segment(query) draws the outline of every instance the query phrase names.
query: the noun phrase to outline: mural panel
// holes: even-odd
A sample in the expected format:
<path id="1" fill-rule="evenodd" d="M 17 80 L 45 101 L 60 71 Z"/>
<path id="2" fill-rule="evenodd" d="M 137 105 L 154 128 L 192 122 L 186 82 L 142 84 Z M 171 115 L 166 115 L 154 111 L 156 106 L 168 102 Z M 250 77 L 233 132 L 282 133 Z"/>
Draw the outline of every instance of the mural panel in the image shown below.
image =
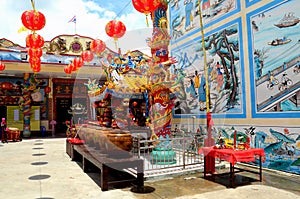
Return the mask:
<path id="1" fill-rule="evenodd" d="M 205 46 L 207 59 L 210 99 L 210 111 L 214 113 L 231 115 L 235 114 L 239 114 L 239 117 L 243 117 L 244 112 L 243 103 L 244 105 L 243 84 L 242 70 L 241 66 L 243 61 L 240 56 L 242 47 L 240 24 L 240 21 L 234 21 L 230 24 L 225 25 L 215 32 L 209 33 L 207 37 L 205 37 Z M 201 38 L 196 38 L 195 40 L 191 40 L 184 46 L 179 46 L 172 51 L 172 55 L 178 62 L 173 70 L 182 85 L 182 89 L 177 92 L 177 97 L 174 112 L 174 117 L 181 117 L 187 114 L 204 114 L 206 110 L 206 99 L 204 66 L 202 43 Z"/>
<path id="2" fill-rule="evenodd" d="M 300 22 L 299 15 L 300 17 L 299 3 L 295 0 L 288 1 L 280 1 L 280 3 L 273 3 L 263 7 L 249 14 L 248 22 L 248 26 L 250 30 L 249 39 L 251 43 L 249 53 L 251 57 L 250 61 L 251 75 L 252 86 L 252 91 L 256 95 L 252 95 L 253 109 L 253 117 L 259 117 L 255 113 L 274 112 L 281 112 L 282 117 L 299 117 L 300 103 L 300 83 L 299 79 L 300 67 L 300 50 L 299 33 L 300 29 L 299 22 Z"/>
<path id="3" fill-rule="evenodd" d="M 233 141 L 234 137 L 235 130 L 238 136 L 237 143 L 238 146 L 242 144 L 249 136 L 250 138 L 250 144 L 251 148 L 263 148 L 265 152 L 266 157 L 262 165 L 264 168 L 273 169 L 296 174 L 300 174 L 300 134 L 298 128 L 294 127 L 285 128 L 283 127 L 252 126 L 245 126 L 235 125 L 233 126 L 226 125 L 222 126 L 214 126 L 212 130 L 212 135 L 216 143 L 219 143 L 220 139 L 229 141 L 227 142 Z M 207 133 L 206 128 L 203 127 L 204 124 L 190 121 L 186 124 L 182 123 L 173 124 L 173 129 L 180 129 L 181 131 L 176 134 L 177 138 L 184 131 L 186 137 L 190 136 L 192 137 L 196 136 L 198 143 L 194 144 L 200 147 L 204 145 L 203 141 Z M 259 162 L 250 163 L 258 166 Z M 187 143 L 188 146 L 193 143 Z"/>
<path id="4" fill-rule="evenodd" d="M 171 43 L 175 43 L 189 36 L 198 32 L 200 27 L 199 11 L 199 7 L 198 0 L 171 0 L 169 6 L 170 27 Z M 239 1 L 235 0 L 201 0 L 201 6 L 203 21 L 204 26 L 208 26 L 227 17 L 235 12 L 240 8 Z"/>

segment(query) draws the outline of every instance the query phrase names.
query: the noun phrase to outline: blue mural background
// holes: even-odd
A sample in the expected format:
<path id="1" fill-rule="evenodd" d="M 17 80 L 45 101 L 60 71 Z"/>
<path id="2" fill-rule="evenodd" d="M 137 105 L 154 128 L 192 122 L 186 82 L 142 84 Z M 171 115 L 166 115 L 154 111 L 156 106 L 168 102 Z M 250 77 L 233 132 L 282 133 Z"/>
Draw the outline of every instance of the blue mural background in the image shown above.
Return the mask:
<path id="1" fill-rule="evenodd" d="M 300 135 L 297 120 L 300 116 L 300 84 L 299 80 L 300 70 L 300 39 L 299 35 L 300 29 L 300 18 L 299 2 L 295 0 L 276 0 L 272 1 L 246 0 L 243 8 L 245 12 L 241 12 L 241 1 L 235 1 L 235 7 L 230 10 L 229 14 L 240 12 L 228 21 L 220 12 L 214 16 L 204 16 L 205 44 L 207 52 L 209 72 L 209 80 L 212 99 L 216 96 L 223 100 L 212 105 L 213 120 L 218 122 L 213 127 L 213 137 L 217 140 L 220 136 L 230 138 L 235 129 L 242 134 L 252 126 L 256 129 L 251 137 L 251 147 L 263 148 L 267 156 L 262 167 L 296 174 L 300 174 Z M 178 119 L 172 126 L 189 132 L 201 132 L 206 135 L 205 120 L 195 120 L 191 117 L 205 118 L 205 111 L 200 110 L 200 105 L 198 99 L 199 94 L 197 89 L 193 89 L 195 83 L 196 69 L 200 76 L 204 73 L 204 65 L 199 26 L 197 27 L 199 19 L 193 18 L 194 27 L 184 29 L 185 21 L 184 3 L 180 5 L 174 13 L 170 12 L 171 16 L 170 22 L 172 37 L 172 46 L 171 55 L 175 57 L 178 62 L 172 70 L 183 80 L 182 98 L 174 109 L 173 117 Z M 226 104 L 228 98 L 222 98 L 222 92 L 226 92 L 224 85 L 218 90 L 211 74 L 220 59 L 215 53 L 215 48 L 209 48 L 210 38 L 216 35 L 220 38 L 222 31 L 231 31 L 235 27 L 238 32 L 228 37 L 231 42 L 236 41 L 238 48 L 231 57 L 238 57 L 235 67 L 238 79 L 238 104 L 231 109 L 225 106 L 219 109 L 214 109 L 221 104 Z M 263 121 L 254 119 L 263 117 L 269 125 L 262 126 Z M 288 77 L 291 81 L 285 85 L 283 76 Z M 226 120 L 230 118 L 237 118 L 236 122 L 231 120 L 229 125 Z M 245 95 L 249 95 L 249 102 L 247 105 Z M 285 23 L 293 18 L 293 24 Z M 231 1 L 222 1 L 223 5 Z M 289 122 L 288 118 L 292 117 L 293 121 Z M 220 70 L 225 78 L 224 70 Z M 198 129 L 193 128 L 195 122 Z M 217 23 L 223 20 L 227 23 Z M 233 90 L 228 89 L 228 95 Z M 246 114 L 247 109 L 251 112 Z M 276 85 L 273 78 L 277 81 Z M 182 105 L 182 109 L 178 108 Z"/>
<path id="2" fill-rule="evenodd" d="M 252 93 L 253 108 L 253 117 L 275 117 L 268 112 L 280 112 L 280 117 L 299 117 L 300 104 L 292 100 L 298 100 L 298 95 L 300 88 L 298 69 L 300 59 L 299 40 L 299 36 L 298 32 L 300 31 L 299 20 L 300 13 L 298 3 L 294 0 L 288 1 L 276 1 L 258 9 L 248 14 L 248 26 L 250 30 L 248 36 L 249 40 L 252 44 L 249 48 L 250 56 L 251 84 L 253 84 Z"/>
<path id="3" fill-rule="evenodd" d="M 213 113 L 218 113 L 217 117 L 245 117 L 245 97 L 243 93 L 244 88 L 243 65 L 243 58 L 239 55 L 243 53 L 243 44 L 241 34 L 241 21 L 238 19 L 220 27 L 213 32 L 206 33 L 205 45 L 207 56 L 207 62 L 209 74 L 210 101 L 211 105 L 210 110 Z M 199 117 L 199 114 L 205 114 L 206 109 L 205 100 L 205 81 L 203 53 L 201 37 L 198 37 L 190 40 L 183 46 L 179 46 L 174 48 L 171 55 L 177 60 L 173 72 L 181 73 L 184 77 L 182 80 L 183 89 L 181 91 L 181 95 L 177 95 L 179 102 L 175 107 L 174 117 L 178 116 L 182 117 L 186 114 L 195 114 Z M 179 108 L 181 111 L 176 112 Z"/>
<path id="4" fill-rule="evenodd" d="M 200 25 L 199 9 L 198 0 L 171 0 L 169 5 L 169 19 L 171 40 L 171 44 L 174 44 L 187 38 L 196 33 L 199 33 Z M 240 2 L 236 0 L 207 0 L 201 1 L 201 5 L 203 20 L 204 28 L 212 25 L 240 11 Z"/>

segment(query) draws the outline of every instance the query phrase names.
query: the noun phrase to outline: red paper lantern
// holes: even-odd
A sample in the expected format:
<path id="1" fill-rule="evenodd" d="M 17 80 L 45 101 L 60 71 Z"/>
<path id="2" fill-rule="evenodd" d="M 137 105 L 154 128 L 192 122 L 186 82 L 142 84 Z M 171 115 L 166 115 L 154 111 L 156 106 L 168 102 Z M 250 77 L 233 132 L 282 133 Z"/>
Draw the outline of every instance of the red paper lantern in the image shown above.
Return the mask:
<path id="1" fill-rule="evenodd" d="M 41 70 L 41 62 L 34 62 L 30 64 L 31 70 L 36 73 L 40 72 Z"/>
<path id="2" fill-rule="evenodd" d="M 6 70 L 5 69 L 5 64 L 3 64 L 0 60 L 0 71 Z"/>
<path id="3" fill-rule="evenodd" d="M 71 70 L 72 71 L 76 71 L 77 69 L 77 67 L 72 63 L 71 62 L 68 66 Z"/>
<path id="4" fill-rule="evenodd" d="M 26 47 L 35 48 L 39 48 L 43 47 L 44 43 L 44 38 L 41 36 L 35 33 L 31 34 L 29 34 L 26 38 Z"/>
<path id="5" fill-rule="evenodd" d="M 87 51 L 83 51 L 81 54 L 81 57 L 83 61 L 89 62 L 93 60 L 94 58 L 94 56 L 92 52 L 88 50 L 85 50 Z"/>
<path id="6" fill-rule="evenodd" d="M 147 16 L 152 12 L 158 8 L 161 2 L 159 1 L 161 0 L 132 0 L 132 3 L 135 9 L 140 12 L 145 14 L 146 15 L 147 25 L 148 27 L 148 21 Z"/>
<path id="7" fill-rule="evenodd" d="M 69 65 L 65 66 L 64 71 L 66 74 L 71 74 L 72 72 L 72 68 L 70 67 L 70 63 Z"/>
<path id="8" fill-rule="evenodd" d="M 157 9 L 161 2 L 159 1 L 161 0 L 132 0 L 132 3 L 135 9 L 140 12 L 146 14 L 146 15 L 151 13 L 153 11 Z"/>
<path id="9" fill-rule="evenodd" d="M 41 65 L 36 65 L 32 67 L 32 71 L 35 73 L 36 73 L 40 72 L 41 68 Z"/>
<path id="10" fill-rule="evenodd" d="M 40 30 L 45 26 L 46 20 L 44 14 L 41 13 L 41 12 L 34 10 L 28 10 L 24 12 L 23 13 L 21 17 L 22 22 L 25 27 L 30 30 L 35 31 Z"/>
<path id="11" fill-rule="evenodd" d="M 51 88 L 48 86 L 44 88 L 44 92 L 47 94 L 51 92 Z"/>
<path id="12" fill-rule="evenodd" d="M 41 61 L 40 57 L 30 57 L 29 60 L 29 62 L 32 68 L 34 65 L 39 65 L 40 66 L 41 65 Z"/>
<path id="13" fill-rule="evenodd" d="M 97 39 L 95 40 L 93 40 L 90 45 L 90 47 L 91 51 L 97 54 L 99 54 L 103 52 L 105 50 L 106 46 L 105 42 L 101 41 L 103 40 Z"/>
<path id="14" fill-rule="evenodd" d="M 109 21 L 106 25 L 105 30 L 108 36 L 113 37 L 115 40 L 122 37 L 125 33 L 126 32 L 126 28 L 124 24 L 120 21 L 114 20 Z"/>
<path id="15" fill-rule="evenodd" d="M 74 58 L 73 62 L 72 62 L 74 66 L 76 69 L 82 67 L 83 65 L 83 59 L 81 57 L 78 57 Z"/>
<path id="16" fill-rule="evenodd" d="M 28 51 L 28 55 L 31 57 L 41 57 L 43 53 L 42 49 L 40 48 L 29 48 Z"/>

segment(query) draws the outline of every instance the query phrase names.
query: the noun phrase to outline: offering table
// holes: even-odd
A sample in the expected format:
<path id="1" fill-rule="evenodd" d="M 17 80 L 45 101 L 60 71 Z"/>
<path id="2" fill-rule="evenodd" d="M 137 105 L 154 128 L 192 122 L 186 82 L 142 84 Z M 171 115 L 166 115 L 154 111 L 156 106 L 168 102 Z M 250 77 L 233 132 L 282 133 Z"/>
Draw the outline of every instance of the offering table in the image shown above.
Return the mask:
<path id="1" fill-rule="evenodd" d="M 229 174 L 230 174 L 231 187 L 234 187 L 235 175 L 236 172 L 245 171 L 257 174 L 259 174 L 259 180 L 262 181 L 262 158 L 265 156 L 264 149 L 260 148 L 251 148 L 246 150 L 226 149 L 219 149 L 212 147 L 204 147 L 200 150 L 202 151 L 205 157 L 210 157 L 214 159 L 219 158 L 220 160 L 224 160 L 230 163 L 230 170 Z M 235 164 L 239 162 L 243 162 L 245 163 L 250 162 L 254 162 L 258 157 L 259 161 L 259 171 L 257 172 L 251 170 L 239 168 L 235 167 Z M 217 174 L 213 171 L 208 171 L 207 166 L 207 158 L 204 158 L 204 178 L 207 178 L 207 174 L 210 172 L 214 179 L 216 175 Z M 214 160 L 209 164 L 215 164 Z"/>

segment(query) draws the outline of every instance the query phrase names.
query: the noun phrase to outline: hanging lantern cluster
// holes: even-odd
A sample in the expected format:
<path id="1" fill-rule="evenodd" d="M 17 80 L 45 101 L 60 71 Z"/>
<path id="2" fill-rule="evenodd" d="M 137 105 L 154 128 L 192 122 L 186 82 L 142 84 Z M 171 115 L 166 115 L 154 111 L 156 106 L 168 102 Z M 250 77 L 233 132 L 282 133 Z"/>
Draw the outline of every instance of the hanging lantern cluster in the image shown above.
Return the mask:
<path id="1" fill-rule="evenodd" d="M 115 44 L 117 49 L 117 40 L 122 37 L 123 37 L 126 31 L 126 27 L 123 22 L 116 20 L 112 20 L 107 23 L 105 28 L 106 34 L 110 37 L 114 38 Z"/>
<path id="2" fill-rule="evenodd" d="M 90 47 L 91 51 L 97 55 L 99 57 L 100 57 L 102 52 L 104 52 L 105 48 L 106 50 L 106 45 L 104 41 L 103 43 L 103 41 L 99 39 L 96 39 L 92 41 L 90 45 Z"/>
<path id="3" fill-rule="evenodd" d="M 67 74 L 71 74 L 71 73 L 76 71 L 78 69 L 83 66 L 83 62 L 84 63 L 82 58 L 81 57 L 77 57 L 73 59 L 72 63 L 71 63 L 66 66 L 65 65 L 64 72 Z"/>
<path id="4" fill-rule="evenodd" d="M 86 50 L 82 52 L 80 57 L 77 57 L 73 59 L 72 63 L 71 63 L 66 66 L 65 65 L 64 71 L 66 74 L 70 74 L 78 69 L 84 65 L 84 62 L 91 62 L 94 58 L 94 53 L 99 56 L 100 56 L 103 51 L 105 50 L 106 46 L 106 45 L 102 40 L 98 39 L 91 41 L 90 48 L 92 50 Z"/>
<path id="5" fill-rule="evenodd" d="M 44 38 L 36 33 L 35 32 L 31 34 L 29 34 L 26 38 L 26 47 L 28 47 L 29 62 L 31 67 L 32 71 L 36 73 L 40 71 L 41 67 L 41 59 L 40 59 L 43 53 L 42 48 L 44 44 Z"/>
<path id="6" fill-rule="evenodd" d="M 32 31 L 32 33 L 27 36 L 26 39 L 26 46 L 28 49 L 29 61 L 32 71 L 35 73 L 39 72 L 41 68 L 41 59 L 40 59 L 43 53 L 42 48 L 44 44 L 44 38 L 35 32 L 35 31 L 40 30 L 45 26 L 46 22 L 45 15 L 35 9 L 35 6 L 33 1 L 31 0 L 33 10 L 28 10 L 24 12 L 23 13 L 21 17 L 22 23 L 26 28 Z"/>
<path id="7" fill-rule="evenodd" d="M 146 20 L 147 26 L 149 26 L 148 19 L 149 14 L 150 14 L 155 10 L 161 5 L 161 0 L 132 0 L 132 3 L 135 9 L 140 12 L 145 14 L 146 16 Z"/>

